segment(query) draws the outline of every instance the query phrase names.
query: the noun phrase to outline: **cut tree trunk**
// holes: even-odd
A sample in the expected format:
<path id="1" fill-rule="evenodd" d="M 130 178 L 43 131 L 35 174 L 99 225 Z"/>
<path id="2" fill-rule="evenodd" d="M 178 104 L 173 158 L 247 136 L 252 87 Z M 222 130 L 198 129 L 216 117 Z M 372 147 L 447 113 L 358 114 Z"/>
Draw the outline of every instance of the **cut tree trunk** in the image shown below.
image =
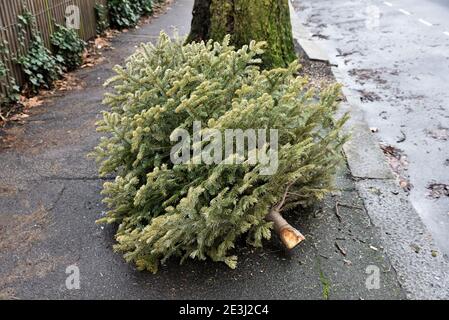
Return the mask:
<path id="1" fill-rule="evenodd" d="M 267 216 L 265 220 L 273 222 L 275 231 L 279 236 L 284 245 L 290 250 L 294 248 L 304 240 L 305 238 L 299 231 L 292 226 L 283 218 L 278 209 L 274 208 Z"/>
<path id="2" fill-rule="evenodd" d="M 231 34 L 232 43 L 238 47 L 248 44 L 253 40 L 260 41 L 266 41 L 268 45 L 266 52 L 262 58 L 265 67 L 282 67 L 287 65 L 296 58 L 293 41 L 288 0 L 195 0 L 193 11 L 193 16 L 190 35 L 187 42 L 206 40 L 212 39 L 216 41 L 221 41 L 226 34 Z"/>

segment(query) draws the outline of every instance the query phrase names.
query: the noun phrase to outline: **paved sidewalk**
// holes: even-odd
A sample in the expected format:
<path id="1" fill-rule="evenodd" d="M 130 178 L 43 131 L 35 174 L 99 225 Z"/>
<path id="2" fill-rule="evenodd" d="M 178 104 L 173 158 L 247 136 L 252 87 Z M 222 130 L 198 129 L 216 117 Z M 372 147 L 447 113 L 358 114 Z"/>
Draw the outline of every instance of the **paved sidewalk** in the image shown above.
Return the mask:
<path id="1" fill-rule="evenodd" d="M 100 117 L 103 89 L 102 84 L 111 74 L 111 67 L 124 61 L 140 42 L 154 40 L 162 29 L 169 30 L 176 25 L 180 34 L 187 34 L 190 25 L 192 0 L 178 0 L 167 13 L 142 28 L 122 34 L 113 41 L 114 50 L 105 54 L 106 60 L 103 64 L 76 73 L 86 84 L 85 89 L 68 93 L 61 97 L 55 97 L 33 111 L 27 124 L 10 126 L 0 132 L 2 136 L 13 142 L 10 148 L 0 147 L 0 298 L 37 299 L 176 299 L 399 299 L 405 298 L 394 271 L 384 253 L 374 229 L 358 195 L 351 176 L 346 168 L 342 168 L 336 180 L 342 191 L 330 197 L 310 212 L 303 212 L 289 219 L 306 235 L 307 240 L 292 252 L 286 253 L 277 239 L 267 242 L 263 250 L 249 250 L 242 245 L 238 268 L 232 271 L 221 263 L 188 261 L 183 267 L 172 261 L 156 275 L 137 271 L 112 251 L 114 226 L 99 226 L 94 223 L 105 209 L 100 192 L 104 181 L 98 177 L 95 163 L 85 156 L 97 145 L 99 139 L 94 124 Z M 81 276 L 81 289 L 69 291 L 66 287 L 66 268 L 74 263 L 79 267 Z M 380 269 L 380 289 L 367 290 L 366 283 L 371 265 Z"/>

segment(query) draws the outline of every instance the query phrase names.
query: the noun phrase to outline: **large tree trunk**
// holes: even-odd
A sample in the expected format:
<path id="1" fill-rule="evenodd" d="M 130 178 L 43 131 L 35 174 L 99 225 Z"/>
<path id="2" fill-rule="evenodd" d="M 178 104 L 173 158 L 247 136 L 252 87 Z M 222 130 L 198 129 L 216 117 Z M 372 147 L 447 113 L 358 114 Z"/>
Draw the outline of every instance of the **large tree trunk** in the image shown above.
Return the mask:
<path id="1" fill-rule="evenodd" d="M 267 51 L 263 57 L 264 65 L 268 67 L 274 67 L 285 66 L 291 62 L 296 58 L 292 35 L 288 0 L 195 0 L 191 31 L 187 42 L 212 39 L 220 42 L 226 34 L 231 34 L 233 44 L 239 47 L 250 42 L 251 40 L 266 41 L 268 45 Z"/>

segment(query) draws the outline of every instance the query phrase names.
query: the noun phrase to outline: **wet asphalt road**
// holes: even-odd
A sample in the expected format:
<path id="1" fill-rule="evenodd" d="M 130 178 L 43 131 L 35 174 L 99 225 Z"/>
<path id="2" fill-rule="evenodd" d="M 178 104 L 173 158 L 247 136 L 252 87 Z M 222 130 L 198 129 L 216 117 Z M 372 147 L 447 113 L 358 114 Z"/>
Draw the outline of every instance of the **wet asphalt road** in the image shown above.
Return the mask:
<path id="1" fill-rule="evenodd" d="M 445 195 L 444 184 L 449 184 L 449 0 L 376 0 L 366 1 L 302 0 L 295 3 L 298 14 L 317 42 L 329 53 L 331 62 L 337 64 L 344 77 L 344 84 L 352 94 L 360 98 L 360 104 L 369 126 L 378 131 L 374 133 L 382 145 L 394 147 L 395 156 L 390 157 L 390 163 L 403 181 L 404 185 L 410 187 L 410 200 L 431 232 L 443 252 L 449 255 L 449 197 Z"/>

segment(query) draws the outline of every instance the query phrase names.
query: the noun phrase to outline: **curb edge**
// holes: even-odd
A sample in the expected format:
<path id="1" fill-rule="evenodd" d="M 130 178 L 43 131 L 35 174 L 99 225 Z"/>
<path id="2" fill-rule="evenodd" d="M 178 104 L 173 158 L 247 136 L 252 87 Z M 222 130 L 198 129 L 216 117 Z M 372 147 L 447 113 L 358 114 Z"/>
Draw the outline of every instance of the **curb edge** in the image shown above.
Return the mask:
<path id="1" fill-rule="evenodd" d="M 342 112 L 349 112 L 351 119 L 345 128 L 346 132 L 350 131 L 352 135 L 349 142 L 344 146 L 344 152 L 349 169 L 354 179 L 357 190 L 364 203 L 366 212 L 378 231 L 388 257 L 398 276 L 399 281 L 409 299 L 449 299 L 449 261 L 445 259 L 433 240 L 431 235 L 405 193 L 399 186 L 377 142 L 373 136 L 365 120 L 357 98 L 348 88 L 343 87 L 343 93 L 348 101 L 341 106 Z M 292 0 L 289 1 L 293 31 L 293 37 L 311 60 L 317 60 L 331 63 L 328 55 L 311 39 L 304 39 L 308 33 L 300 21 L 292 4 Z M 337 81 L 341 83 L 344 76 L 336 66 L 330 66 Z M 314 52 L 324 52 L 326 59 L 314 59 Z M 439 252 L 437 256 L 432 256 L 435 251 Z M 421 248 L 418 252 L 412 248 Z"/>

